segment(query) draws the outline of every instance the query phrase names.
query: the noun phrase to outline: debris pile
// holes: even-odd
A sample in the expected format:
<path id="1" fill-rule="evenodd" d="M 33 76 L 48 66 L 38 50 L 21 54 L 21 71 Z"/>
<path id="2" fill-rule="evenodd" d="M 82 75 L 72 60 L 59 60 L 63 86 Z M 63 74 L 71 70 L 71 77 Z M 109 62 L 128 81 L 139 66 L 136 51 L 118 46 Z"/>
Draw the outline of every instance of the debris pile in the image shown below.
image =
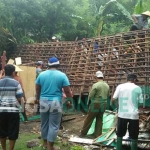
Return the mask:
<path id="1" fill-rule="evenodd" d="M 140 115 L 140 131 L 143 132 L 149 132 L 150 134 L 150 112 L 145 112 L 145 113 Z"/>
<path id="2" fill-rule="evenodd" d="M 31 141 L 27 141 L 27 145 L 26 143 L 27 147 L 27 148 L 31 148 L 40 146 L 40 140 L 38 139 L 32 139 Z"/>
<path id="3" fill-rule="evenodd" d="M 16 49 L 15 54 L 12 54 L 12 58 L 21 57 L 24 64 L 28 63 L 35 66 L 35 61 L 42 60 L 45 64 L 45 69 L 47 68 L 46 64 L 49 57 L 55 56 L 59 58 L 61 64 L 60 69 L 61 71 L 65 72 L 68 76 L 72 86 L 73 92 L 76 95 L 85 95 L 88 93 L 91 86 L 96 81 L 94 75 L 97 70 L 101 70 L 104 74 L 105 80 L 110 86 L 113 92 L 116 86 L 122 82 L 126 81 L 126 75 L 133 72 L 138 76 L 139 80 L 139 85 L 148 85 L 150 79 L 148 74 L 149 70 L 149 58 L 150 54 L 149 50 L 150 46 L 150 30 L 141 30 L 136 32 L 120 33 L 115 35 L 99 37 L 100 38 L 95 38 L 78 41 L 70 42 L 65 41 L 65 42 L 56 42 L 41 43 L 25 45 L 19 45 L 17 51 Z"/>
<path id="4" fill-rule="evenodd" d="M 116 145 L 116 141 L 117 137 L 115 132 L 115 128 L 117 123 L 117 114 L 113 112 L 109 111 L 106 111 L 104 115 L 103 121 L 104 119 L 103 126 L 103 134 L 98 137 L 95 139 L 87 139 L 75 137 L 71 137 L 69 140 L 69 141 L 77 143 L 85 144 L 89 145 L 88 144 L 92 145 L 93 144 L 97 144 L 108 147 L 108 146 L 115 147 Z M 145 111 L 145 110 L 140 113 L 140 131 L 138 139 L 138 148 L 140 148 L 148 150 L 150 149 L 150 111 Z M 128 131 L 125 136 L 123 138 L 123 143 L 121 143 L 125 146 L 129 146 L 129 148 L 131 144 L 131 140 L 129 136 Z M 95 127 L 94 121 L 88 134 L 92 134 L 93 130 L 94 125 Z"/>

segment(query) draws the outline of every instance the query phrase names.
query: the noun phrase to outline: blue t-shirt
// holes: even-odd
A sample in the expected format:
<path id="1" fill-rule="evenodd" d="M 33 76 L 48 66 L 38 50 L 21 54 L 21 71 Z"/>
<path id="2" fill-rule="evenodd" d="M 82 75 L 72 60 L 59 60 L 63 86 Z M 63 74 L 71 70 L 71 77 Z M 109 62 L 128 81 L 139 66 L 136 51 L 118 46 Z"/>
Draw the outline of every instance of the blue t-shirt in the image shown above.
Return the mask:
<path id="1" fill-rule="evenodd" d="M 69 86 L 70 84 L 68 78 L 65 74 L 60 71 L 56 70 L 47 70 L 43 72 L 41 72 L 36 80 L 36 84 L 41 86 L 41 89 L 40 100 L 56 100 L 61 101 L 62 99 L 62 88 L 65 86 Z"/>

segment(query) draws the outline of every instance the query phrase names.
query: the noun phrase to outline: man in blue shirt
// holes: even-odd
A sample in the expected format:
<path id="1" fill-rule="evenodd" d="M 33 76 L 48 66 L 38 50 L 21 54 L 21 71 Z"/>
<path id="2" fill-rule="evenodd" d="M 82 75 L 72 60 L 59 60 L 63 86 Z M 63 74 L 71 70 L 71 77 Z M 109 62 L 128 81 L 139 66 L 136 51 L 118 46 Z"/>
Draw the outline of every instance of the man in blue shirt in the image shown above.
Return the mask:
<path id="1" fill-rule="evenodd" d="M 36 104 L 37 102 L 38 104 L 40 99 L 40 104 L 41 122 L 41 132 L 43 140 L 43 147 L 46 148 L 48 147 L 48 150 L 55 150 L 54 146 L 54 142 L 57 136 L 60 125 L 62 113 L 62 88 L 63 88 L 66 95 L 66 96 L 71 98 L 71 94 L 70 85 L 67 75 L 56 69 L 58 68 L 60 64 L 58 59 L 55 57 L 53 57 L 49 59 L 48 63 L 49 69 L 45 71 L 40 73 L 36 81 Z"/>

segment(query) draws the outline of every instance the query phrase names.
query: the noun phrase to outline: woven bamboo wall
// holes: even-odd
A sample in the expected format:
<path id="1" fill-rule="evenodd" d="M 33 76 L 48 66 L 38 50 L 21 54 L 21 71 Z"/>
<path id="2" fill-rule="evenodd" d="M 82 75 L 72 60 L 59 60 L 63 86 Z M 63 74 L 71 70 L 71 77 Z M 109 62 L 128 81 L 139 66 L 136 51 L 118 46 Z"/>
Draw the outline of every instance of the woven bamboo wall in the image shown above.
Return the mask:
<path id="1" fill-rule="evenodd" d="M 61 70 L 67 74 L 70 80 L 71 84 L 73 88 L 74 94 L 79 95 L 88 93 L 93 83 L 96 82 L 95 76 L 95 72 L 99 70 L 103 71 L 105 78 L 105 80 L 111 87 L 112 92 L 116 86 L 121 83 L 125 82 L 127 74 L 131 73 L 135 73 L 139 78 L 139 85 L 149 85 L 149 79 L 150 81 L 149 75 L 150 69 L 149 65 L 150 65 L 149 61 L 150 57 L 150 30 L 143 30 L 141 31 L 135 32 L 121 33 L 116 35 L 97 38 L 88 39 L 83 41 L 71 42 L 61 42 L 53 43 L 55 42 L 29 45 L 24 45 L 18 46 L 18 49 L 15 54 L 13 54 L 12 58 L 17 57 L 22 57 L 23 63 L 27 63 L 34 62 L 41 60 L 47 63 L 48 58 L 55 55 L 60 59 L 61 65 Z M 97 42 L 96 46 L 93 45 Z"/>

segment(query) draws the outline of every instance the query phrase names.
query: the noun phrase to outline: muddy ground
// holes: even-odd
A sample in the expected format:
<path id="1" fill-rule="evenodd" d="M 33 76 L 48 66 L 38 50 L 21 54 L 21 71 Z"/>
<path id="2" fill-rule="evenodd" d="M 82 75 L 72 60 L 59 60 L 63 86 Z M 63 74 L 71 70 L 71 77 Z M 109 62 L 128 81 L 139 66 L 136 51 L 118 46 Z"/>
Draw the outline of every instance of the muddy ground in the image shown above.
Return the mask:
<path id="1" fill-rule="evenodd" d="M 62 124 L 64 128 L 62 129 L 64 130 L 60 130 L 58 134 L 58 139 L 66 143 L 68 143 L 72 145 L 76 145 L 87 146 L 84 144 L 79 144 L 68 142 L 68 139 L 72 136 L 78 136 L 80 135 L 80 131 L 82 127 L 84 119 L 85 119 L 86 115 L 87 114 L 82 113 L 78 113 L 74 115 L 70 114 L 72 115 L 64 115 L 63 118 L 63 122 Z M 30 121 L 26 123 L 24 123 L 22 122 L 20 126 L 20 134 L 25 133 L 30 133 L 37 134 L 37 138 L 40 137 L 40 119 L 34 121 Z M 69 120 L 68 122 L 68 119 L 72 119 L 74 120 Z M 106 148 L 104 149 L 106 150 Z"/>
<path id="2" fill-rule="evenodd" d="M 63 125 L 64 129 L 62 130 L 59 131 L 61 132 L 67 131 L 68 135 L 73 135 L 71 134 L 76 135 L 78 136 L 84 121 L 86 115 L 82 113 L 78 113 L 80 114 L 72 115 L 73 114 L 65 116 L 64 114 L 63 119 Z M 20 132 L 34 132 L 32 131 L 38 132 L 36 131 L 40 132 L 40 119 L 38 119 L 33 121 L 29 121 L 26 123 L 22 122 L 20 126 Z M 69 121 L 66 120 L 71 119 L 74 118 L 73 120 Z"/>
<path id="3" fill-rule="evenodd" d="M 70 145 L 76 145 L 87 146 L 84 144 L 79 144 L 68 142 L 68 139 L 72 136 L 78 136 L 80 135 L 80 131 L 82 127 L 84 119 L 85 119 L 86 115 L 85 113 L 78 113 L 74 115 L 65 115 L 63 118 L 63 125 L 64 129 L 59 131 L 58 138 L 59 142 L 62 142 L 66 144 L 63 144 L 64 146 L 69 144 Z M 26 123 L 21 123 L 20 128 L 20 134 L 25 133 L 32 133 L 37 135 L 37 138 L 40 137 L 40 119 L 34 121 L 30 121 Z M 102 147 L 104 148 L 100 148 L 100 150 L 114 150 L 114 148 L 112 147 Z M 126 147 L 122 150 L 129 150 L 131 149 Z M 63 150 L 71 150 L 68 148 L 62 148 L 64 149 L 60 149 Z M 69 121 L 68 120 L 68 119 L 74 119 Z"/>

